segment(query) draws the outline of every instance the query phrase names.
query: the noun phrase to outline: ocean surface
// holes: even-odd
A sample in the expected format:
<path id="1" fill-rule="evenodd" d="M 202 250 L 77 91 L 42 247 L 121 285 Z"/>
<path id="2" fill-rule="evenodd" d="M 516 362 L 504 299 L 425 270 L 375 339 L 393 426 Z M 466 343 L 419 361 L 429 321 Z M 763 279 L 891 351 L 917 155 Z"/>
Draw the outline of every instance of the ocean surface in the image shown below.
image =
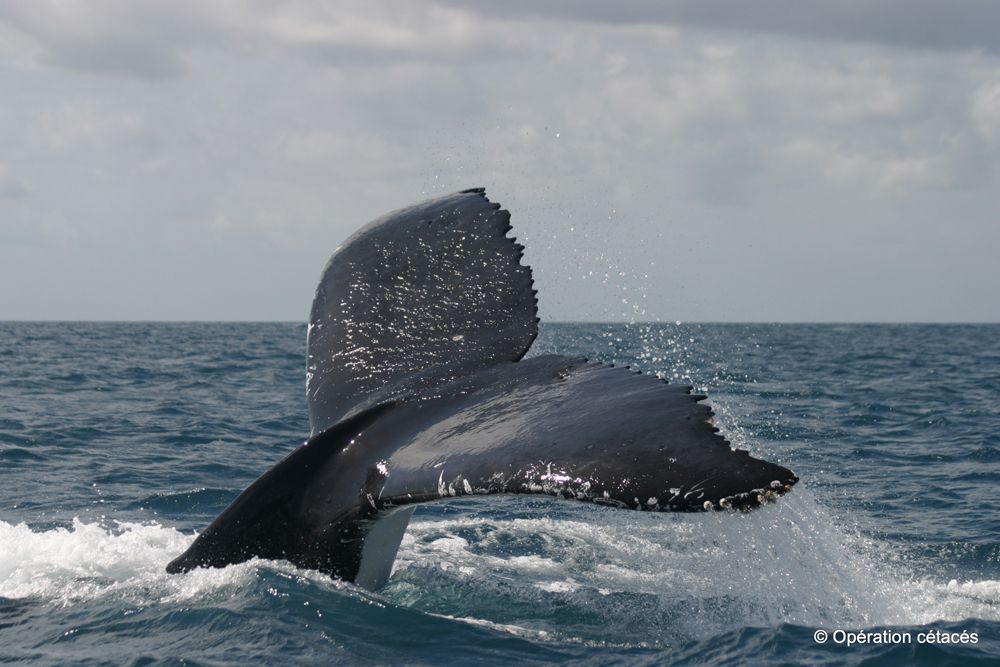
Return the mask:
<path id="1" fill-rule="evenodd" d="M 0 323 L 0 662 L 52 665 L 83 664 L 644 664 L 715 665 L 1000 664 L 1000 325 L 732 325 L 676 323 L 641 325 L 545 324 L 532 352 L 579 354 L 693 384 L 709 396 L 718 424 L 736 445 L 795 470 L 802 481 L 778 503 L 750 513 L 656 514 L 616 510 L 570 501 L 518 497 L 478 498 L 425 505 L 416 510 L 388 586 L 372 593 L 281 562 L 258 561 L 171 577 L 163 569 L 248 484 L 305 439 L 309 427 L 304 390 L 304 324 Z M 837 631 L 910 632 L 910 642 L 845 645 Z M 917 641 L 930 630 L 957 641 Z M 817 629 L 830 633 L 825 644 L 814 640 Z"/>

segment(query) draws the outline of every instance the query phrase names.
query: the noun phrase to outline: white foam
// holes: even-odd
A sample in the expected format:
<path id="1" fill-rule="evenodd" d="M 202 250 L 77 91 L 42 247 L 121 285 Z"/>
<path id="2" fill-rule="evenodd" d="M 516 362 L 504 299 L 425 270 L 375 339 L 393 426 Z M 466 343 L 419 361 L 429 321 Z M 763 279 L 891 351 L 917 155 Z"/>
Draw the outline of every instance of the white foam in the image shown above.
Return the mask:
<path id="1" fill-rule="evenodd" d="M 908 574 L 883 544 L 861 538 L 840 527 L 801 486 L 776 504 L 748 514 L 722 513 L 689 515 L 625 512 L 566 502 L 557 506 L 564 518 L 415 520 L 401 544 L 396 577 L 407 581 L 407 569 L 417 568 L 417 586 L 430 587 L 455 584 L 488 618 L 489 599 L 499 576 L 516 596 L 559 596 L 559 604 L 593 613 L 595 598 L 610 600 L 621 593 L 643 604 L 609 607 L 609 626 L 619 625 L 621 637 L 629 636 L 629 627 L 664 625 L 689 637 L 704 637 L 736 627 L 788 623 L 826 627 L 926 624 L 935 620 L 1000 619 L 1000 580 L 941 580 Z M 0 521 L 0 598 L 41 598 L 62 605 L 107 596 L 142 604 L 225 599 L 258 583 L 261 568 L 340 587 L 320 573 L 301 571 L 286 563 L 255 560 L 221 569 L 201 569 L 182 575 L 167 575 L 164 566 L 188 547 L 194 537 L 158 524 L 118 523 L 111 527 L 74 520 L 72 527 L 38 531 Z M 446 582 L 422 576 L 421 567 L 439 570 Z M 510 544 L 533 544 L 528 550 Z M 470 530 L 482 537 L 469 539 Z M 384 593 L 392 600 L 392 586 Z"/>
<path id="2" fill-rule="evenodd" d="M 261 566 L 303 575 L 289 564 L 255 560 L 221 569 L 197 569 L 184 575 L 168 575 L 165 570 L 166 564 L 190 545 L 194 537 L 161 525 L 118 522 L 112 529 L 74 519 L 72 527 L 35 531 L 22 523 L 16 525 L 0 521 L 0 598 L 37 598 L 65 605 L 107 595 L 138 603 L 187 601 L 231 594 L 253 583 Z"/>

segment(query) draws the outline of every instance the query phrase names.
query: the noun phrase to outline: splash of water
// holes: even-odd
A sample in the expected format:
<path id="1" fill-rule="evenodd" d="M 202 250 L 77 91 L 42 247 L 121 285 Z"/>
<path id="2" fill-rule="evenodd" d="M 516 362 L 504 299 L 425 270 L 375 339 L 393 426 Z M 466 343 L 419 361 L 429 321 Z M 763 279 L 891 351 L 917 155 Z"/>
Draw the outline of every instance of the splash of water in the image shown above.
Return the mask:
<path id="1" fill-rule="evenodd" d="M 471 617 L 509 623 L 526 629 L 559 631 L 567 625 L 546 622 L 552 616 L 586 618 L 601 609 L 593 624 L 606 639 L 630 644 L 633 638 L 653 636 L 669 640 L 704 639 L 735 628 L 790 623 L 815 627 L 869 627 L 887 625 L 915 625 L 973 617 L 1000 621 L 1000 581 L 945 582 L 914 578 L 901 567 L 880 557 L 888 545 L 860 537 L 840 527 L 807 491 L 798 489 L 778 504 L 750 514 L 658 515 L 574 507 L 576 518 L 467 519 L 415 522 L 404 539 L 395 576 L 385 593 L 390 599 L 434 611 L 449 607 L 466 609 Z M 511 597 L 523 602 L 517 619 L 508 616 Z"/>
<path id="2" fill-rule="evenodd" d="M 249 588 L 261 567 L 302 576 L 306 574 L 321 580 L 324 576 L 318 573 L 303 573 L 289 564 L 256 559 L 222 569 L 198 569 L 182 576 L 167 575 L 165 565 L 190 545 L 194 537 L 156 523 L 148 524 L 117 522 L 110 528 L 94 523 L 84 523 L 77 517 L 69 528 L 34 531 L 25 524 L 0 523 L 0 597 L 11 599 L 35 598 L 63 606 L 110 596 L 138 604 L 190 602 L 209 602 L 231 596 Z"/>
<path id="3" fill-rule="evenodd" d="M 708 637 L 734 628 L 792 623 L 810 626 L 861 627 L 922 624 L 973 617 L 1000 621 L 1000 582 L 991 580 L 957 582 L 915 578 L 884 552 L 889 546 L 845 530 L 802 488 L 759 512 L 685 515 L 630 513 L 553 500 L 548 516 L 490 517 L 414 521 L 404 540 L 392 581 L 379 595 L 388 601 L 540 638 L 567 639 L 566 632 L 574 632 L 586 643 L 597 639 L 631 645 L 649 636 L 670 640 Z M 74 520 L 72 527 L 34 531 L 24 524 L 0 524 L 0 597 L 41 599 L 62 607 L 107 596 L 139 604 L 209 604 L 240 594 L 251 594 L 263 568 L 343 589 L 320 573 L 299 571 L 287 563 L 255 560 L 221 569 L 200 569 L 184 575 L 166 575 L 165 564 L 189 545 L 192 537 L 158 524 L 119 523 L 111 528 Z M 554 622 L 568 615 L 582 620 L 575 625 Z"/>

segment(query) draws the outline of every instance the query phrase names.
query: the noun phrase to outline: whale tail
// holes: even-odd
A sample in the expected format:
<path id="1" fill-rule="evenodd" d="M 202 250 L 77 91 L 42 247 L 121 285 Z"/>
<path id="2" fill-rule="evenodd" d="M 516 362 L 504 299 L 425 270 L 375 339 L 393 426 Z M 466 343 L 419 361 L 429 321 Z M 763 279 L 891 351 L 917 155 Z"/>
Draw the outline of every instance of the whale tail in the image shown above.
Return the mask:
<path id="1" fill-rule="evenodd" d="M 257 556 L 284 559 L 372 588 L 387 578 L 413 506 L 419 503 L 467 495 L 541 494 L 637 510 L 686 511 L 754 508 L 789 490 L 798 481 L 792 471 L 730 447 L 711 422 L 712 412 L 690 388 L 579 358 L 548 355 L 521 360 L 537 333 L 536 301 L 529 268 L 520 264 L 522 248 L 507 236 L 510 215 L 488 200 L 483 190 L 474 188 L 392 213 L 363 228 L 329 260 L 316 294 L 309 327 L 307 388 L 313 436 L 244 491 L 167 569 L 176 572 L 200 566 L 220 566 Z"/>

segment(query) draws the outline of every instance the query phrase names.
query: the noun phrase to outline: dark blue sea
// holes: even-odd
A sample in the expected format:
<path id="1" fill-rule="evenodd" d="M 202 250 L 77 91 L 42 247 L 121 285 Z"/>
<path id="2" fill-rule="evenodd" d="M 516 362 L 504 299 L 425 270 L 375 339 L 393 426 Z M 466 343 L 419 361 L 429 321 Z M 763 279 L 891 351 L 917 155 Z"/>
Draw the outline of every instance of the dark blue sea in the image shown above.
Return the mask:
<path id="1" fill-rule="evenodd" d="M 512 497 L 466 499 L 421 506 L 413 517 L 388 586 L 373 593 L 282 562 L 260 561 L 172 576 L 163 569 L 249 483 L 304 440 L 309 428 L 304 388 L 305 324 L 0 323 L 0 661 L 43 665 L 156 664 L 254 665 L 261 664 L 638 664 L 719 665 L 1000 664 L 1000 325 L 731 325 L 678 323 L 635 325 L 545 324 L 532 352 L 579 354 L 689 383 L 708 393 L 720 427 L 736 445 L 795 470 L 802 482 L 777 503 L 749 513 L 652 514 L 618 510 L 569 501 Z M 846 632 L 866 632 L 872 642 L 886 630 L 909 635 L 909 642 L 846 644 Z M 829 632 L 826 643 L 815 642 L 816 630 Z"/>

